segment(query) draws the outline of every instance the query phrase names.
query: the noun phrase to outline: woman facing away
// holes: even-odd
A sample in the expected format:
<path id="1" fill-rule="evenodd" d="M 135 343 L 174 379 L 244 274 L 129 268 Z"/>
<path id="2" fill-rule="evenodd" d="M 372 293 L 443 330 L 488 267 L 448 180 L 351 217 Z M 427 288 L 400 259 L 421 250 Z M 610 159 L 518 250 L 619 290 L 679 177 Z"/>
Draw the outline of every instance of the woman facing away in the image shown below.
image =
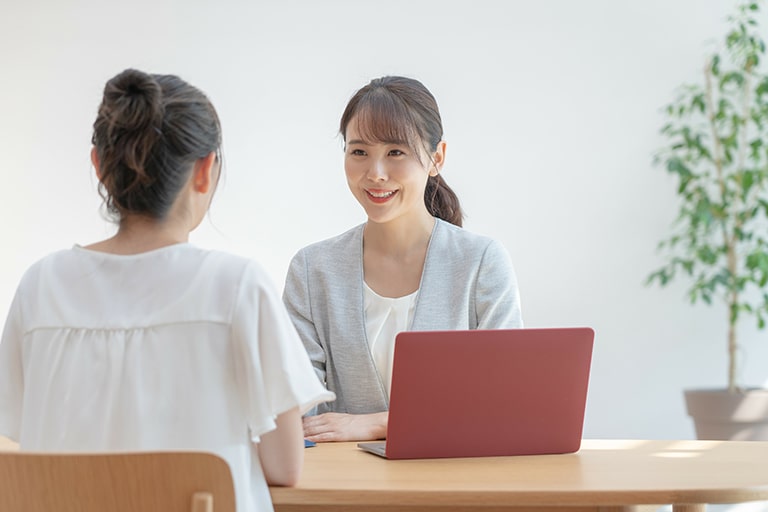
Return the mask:
<path id="1" fill-rule="evenodd" d="M 372 80 L 351 98 L 341 118 L 340 132 L 345 144 L 345 171 L 350 190 L 367 214 L 367 222 L 333 238 L 304 247 L 292 258 L 282 296 L 321 382 L 338 397 L 334 403 L 320 405 L 303 419 L 305 437 L 314 441 L 347 441 L 385 438 L 395 335 L 404 330 L 436 330 L 522 328 L 519 294 L 515 274 L 508 252 L 498 241 L 461 229 L 463 214 L 458 199 L 440 174 L 446 155 L 441 118 L 435 98 L 419 81 L 404 77 L 388 76 Z"/>
<path id="2" fill-rule="evenodd" d="M 272 510 L 267 484 L 292 485 L 297 481 L 303 461 L 302 412 L 334 396 L 321 386 L 276 290 L 258 263 L 228 253 L 200 249 L 188 243 L 188 237 L 206 215 L 221 171 L 221 129 L 216 111 L 204 93 L 174 75 L 151 75 L 129 68 L 107 82 L 94 126 L 92 158 L 106 207 L 118 220 L 118 232 L 107 240 L 56 252 L 31 265 L 21 280 L 11 306 L 0 343 L 0 433 L 19 442 L 21 450 L 58 451 L 196 450 L 214 452 L 226 459 L 232 471 L 239 511 Z"/>

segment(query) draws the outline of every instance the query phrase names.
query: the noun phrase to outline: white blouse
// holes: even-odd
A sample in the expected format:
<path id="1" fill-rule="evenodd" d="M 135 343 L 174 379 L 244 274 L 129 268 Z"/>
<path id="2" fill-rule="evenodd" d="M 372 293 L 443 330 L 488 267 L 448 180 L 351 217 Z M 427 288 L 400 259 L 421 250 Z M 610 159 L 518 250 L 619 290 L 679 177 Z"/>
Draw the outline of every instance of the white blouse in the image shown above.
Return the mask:
<path id="1" fill-rule="evenodd" d="M 31 267 L 23 277 L 12 303 L 0 345 L 0 433 L 20 442 L 22 450 L 59 451 L 203 450 L 217 453 L 229 462 L 235 485 L 238 512 L 272 511 L 270 496 L 255 445 L 262 434 L 274 429 L 276 416 L 295 407 L 305 410 L 333 396 L 319 382 L 295 330 L 268 277 L 256 262 L 221 252 L 201 250 L 185 243 L 140 254 L 123 256 L 76 248 L 51 254 Z"/>
<path id="2" fill-rule="evenodd" d="M 364 282 L 364 306 L 367 338 L 373 360 L 388 398 L 391 390 L 392 365 L 394 353 L 395 338 L 398 333 L 409 329 L 413 319 L 414 310 L 418 294 L 418 290 L 408 295 L 396 298 L 383 297 L 372 290 L 368 285 Z"/>

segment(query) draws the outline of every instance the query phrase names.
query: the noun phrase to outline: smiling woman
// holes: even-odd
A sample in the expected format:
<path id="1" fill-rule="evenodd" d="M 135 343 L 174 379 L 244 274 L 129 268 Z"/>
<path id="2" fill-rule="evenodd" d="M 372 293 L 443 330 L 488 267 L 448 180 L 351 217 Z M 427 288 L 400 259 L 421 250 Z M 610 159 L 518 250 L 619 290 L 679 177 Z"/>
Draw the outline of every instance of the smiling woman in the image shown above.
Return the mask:
<path id="1" fill-rule="evenodd" d="M 424 198 L 427 183 L 430 178 L 436 179 L 445 156 L 445 142 L 439 143 L 436 149 L 430 157 L 431 165 L 427 168 L 423 162 L 426 151 L 410 146 L 407 141 L 377 142 L 366 142 L 359 133 L 359 119 L 357 115 L 346 130 L 345 170 L 350 189 L 365 210 L 369 220 L 380 224 L 390 221 L 413 223 L 422 220 L 431 225 L 433 221 L 432 217 L 425 207 Z"/>
<path id="2" fill-rule="evenodd" d="M 426 209 L 418 208 L 418 199 L 415 204 L 420 213 L 428 213 L 458 226 L 462 225 L 463 215 L 458 198 L 439 173 L 444 163 L 446 146 L 443 140 L 443 128 L 437 103 L 433 95 L 419 81 L 403 77 L 383 77 L 372 81 L 360 90 L 349 102 L 341 118 L 340 132 L 345 141 L 347 157 L 345 163 L 348 180 L 357 173 L 367 171 L 377 173 L 373 181 L 383 181 L 387 176 L 379 173 L 384 169 L 377 166 L 371 169 L 371 163 L 381 163 L 374 160 L 350 160 L 350 156 L 366 157 L 365 150 L 375 146 L 397 160 L 389 159 L 392 171 L 406 168 L 408 163 L 416 164 L 427 184 L 420 186 Z M 381 193 L 386 195 L 393 191 L 385 189 Z"/>
<path id="3" fill-rule="evenodd" d="M 349 189 L 367 214 L 367 222 L 331 239 L 312 244 L 297 253 L 290 264 L 283 298 L 322 383 L 338 397 L 334 404 L 322 405 L 303 420 L 305 437 L 314 441 L 347 441 L 385 438 L 395 334 L 408 330 L 490 329 L 523 327 L 517 281 L 509 255 L 498 241 L 462 230 L 462 211 L 457 196 L 439 175 L 447 157 L 441 118 L 436 100 L 421 82 L 410 78 L 389 76 L 372 80 L 352 97 L 341 118 L 340 131 L 345 143 L 344 165 Z"/>

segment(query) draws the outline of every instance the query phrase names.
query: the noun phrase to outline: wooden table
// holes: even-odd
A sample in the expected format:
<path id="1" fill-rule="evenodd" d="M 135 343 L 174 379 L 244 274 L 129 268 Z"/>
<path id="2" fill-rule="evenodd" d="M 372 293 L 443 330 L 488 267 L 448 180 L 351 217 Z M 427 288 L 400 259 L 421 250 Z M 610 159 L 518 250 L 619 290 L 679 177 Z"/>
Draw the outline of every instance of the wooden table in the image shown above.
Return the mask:
<path id="1" fill-rule="evenodd" d="M 359 450 L 354 443 L 324 443 L 305 450 L 305 465 L 300 483 L 294 488 L 270 487 L 276 512 L 370 512 L 462 511 L 495 512 L 526 509 L 538 512 L 611 511 L 632 509 L 633 505 L 656 504 L 672 504 L 675 512 L 703 511 L 705 503 L 735 503 L 768 499 L 768 442 L 598 440 L 585 440 L 579 453 L 565 455 L 388 461 Z M 0 450 L 16 450 L 18 445 L 0 436 Z"/>
<path id="2" fill-rule="evenodd" d="M 274 487 L 270 489 L 276 512 L 368 512 L 465 511 L 494 512 L 525 509 L 538 511 L 634 510 L 633 506 L 647 504 L 672 504 L 675 512 L 703 511 L 706 503 L 735 503 L 768 499 L 768 442 L 601 440 L 585 440 L 579 453 L 561 455 L 388 461 L 359 450 L 354 443 L 324 443 L 305 450 L 305 465 L 300 483 L 294 488 Z"/>

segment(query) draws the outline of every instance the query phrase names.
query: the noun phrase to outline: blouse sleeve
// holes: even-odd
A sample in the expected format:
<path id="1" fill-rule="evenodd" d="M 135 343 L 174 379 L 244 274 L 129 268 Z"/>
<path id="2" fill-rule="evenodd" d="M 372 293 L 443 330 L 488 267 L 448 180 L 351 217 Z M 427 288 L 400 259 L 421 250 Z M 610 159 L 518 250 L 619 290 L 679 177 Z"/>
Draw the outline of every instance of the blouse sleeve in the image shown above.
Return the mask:
<path id="1" fill-rule="evenodd" d="M 23 385 L 23 372 L 22 349 L 23 331 L 19 296 L 18 291 L 11 305 L 0 342 L 0 434 L 18 442 L 20 438 L 22 407 L 24 386 Z"/>
<path id="2" fill-rule="evenodd" d="M 519 293 L 516 276 L 509 254 L 499 241 L 492 240 L 486 248 L 481 261 L 476 284 L 476 303 L 478 323 L 478 329 L 523 328 L 523 325 Z"/>
<path id="3" fill-rule="evenodd" d="M 253 262 L 247 268 L 242 279 L 233 320 L 233 336 L 239 351 L 238 364 L 241 384 L 245 386 L 244 394 L 252 439 L 257 442 L 260 435 L 274 429 L 276 416 L 297 406 L 302 413 L 320 403 L 335 399 L 335 395 L 324 388 L 318 380 L 305 350 L 279 297 L 266 274 Z"/>

